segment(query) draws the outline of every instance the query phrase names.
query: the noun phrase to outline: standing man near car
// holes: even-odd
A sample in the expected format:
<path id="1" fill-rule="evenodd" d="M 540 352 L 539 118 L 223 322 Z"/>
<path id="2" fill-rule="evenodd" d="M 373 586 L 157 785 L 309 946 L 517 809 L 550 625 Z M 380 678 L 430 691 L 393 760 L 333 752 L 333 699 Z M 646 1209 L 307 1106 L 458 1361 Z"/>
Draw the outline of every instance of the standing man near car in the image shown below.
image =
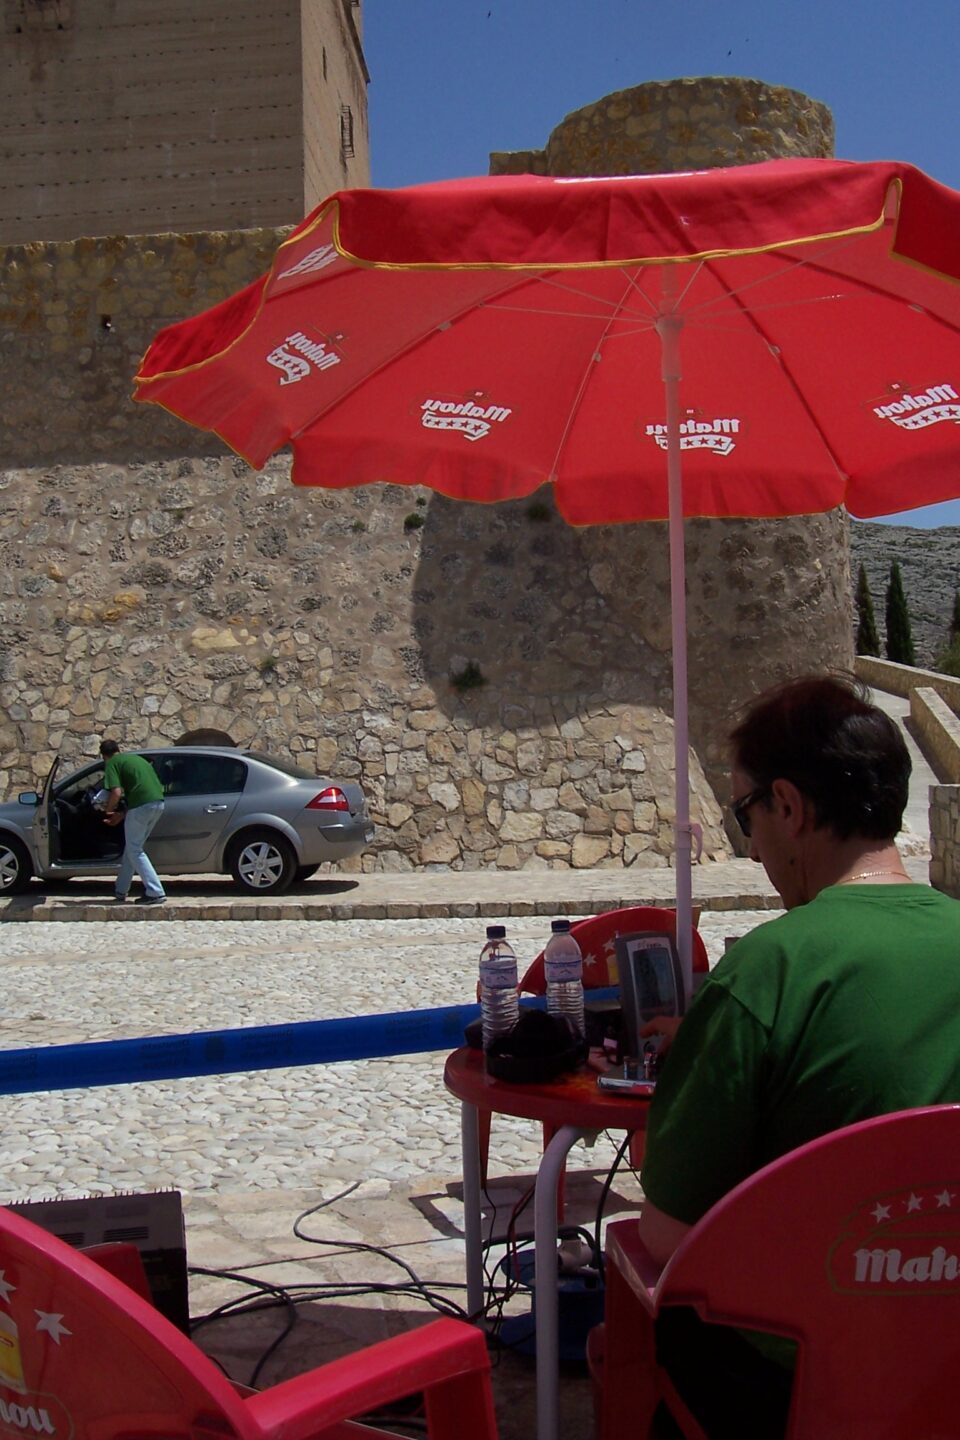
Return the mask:
<path id="1" fill-rule="evenodd" d="M 108 792 L 104 813 L 107 824 L 115 825 L 124 820 L 125 845 L 115 888 L 115 902 L 124 904 L 135 870 L 143 882 L 144 892 L 136 903 L 159 906 L 165 902 L 166 896 L 155 870 L 145 851 L 146 841 L 163 812 L 163 787 L 152 765 L 140 755 L 121 752 L 116 741 L 104 740 L 100 746 L 100 755 L 105 760 L 104 787 Z M 127 806 L 124 816 L 117 811 L 122 798 Z"/>

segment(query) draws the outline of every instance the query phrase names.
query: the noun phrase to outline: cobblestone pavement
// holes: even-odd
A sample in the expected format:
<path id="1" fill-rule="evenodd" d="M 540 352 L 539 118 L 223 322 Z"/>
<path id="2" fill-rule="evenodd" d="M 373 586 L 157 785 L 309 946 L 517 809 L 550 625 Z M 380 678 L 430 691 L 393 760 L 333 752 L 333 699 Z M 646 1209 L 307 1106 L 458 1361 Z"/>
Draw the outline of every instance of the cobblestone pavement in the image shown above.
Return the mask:
<path id="1" fill-rule="evenodd" d="M 6 1097 L 0 1161 L 0 1201 L 42 1194 L 174 1186 L 195 1195 L 241 1189 L 303 1188 L 362 1176 L 411 1182 L 426 1173 L 459 1175 L 459 1111 L 441 1083 L 443 1056 L 438 1052 L 385 1059 Z M 353 1016 L 471 1002 L 482 929 L 476 920 L 314 922 L 173 922 L 136 928 L 104 923 L 36 923 L 3 927 L 1 1048 L 8 1049 Z M 497 1155 L 505 1169 L 529 1166 L 538 1154 L 539 1138 L 527 1121 L 497 1120 Z M 724 940 L 771 916 L 769 912 L 705 913 L 700 926 L 713 960 L 722 952 Z M 540 917 L 519 918 L 509 924 L 522 969 L 543 945 L 548 927 Z"/>

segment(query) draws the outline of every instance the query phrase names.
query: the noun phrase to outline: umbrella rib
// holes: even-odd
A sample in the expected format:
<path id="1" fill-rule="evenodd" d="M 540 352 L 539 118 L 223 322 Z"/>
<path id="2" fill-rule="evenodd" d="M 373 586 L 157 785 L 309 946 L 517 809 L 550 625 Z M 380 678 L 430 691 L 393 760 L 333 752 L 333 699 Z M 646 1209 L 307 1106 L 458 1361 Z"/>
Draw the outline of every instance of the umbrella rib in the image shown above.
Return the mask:
<path id="1" fill-rule="evenodd" d="M 600 348 L 608 337 L 610 328 L 617 320 L 620 307 L 615 305 L 612 313 L 607 319 L 606 326 L 598 338 L 592 354 L 584 371 L 561 432 L 548 478 L 552 484 L 558 477 L 561 458 L 571 429 L 582 402 L 592 374 L 600 358 Z M 621 299 L 621 306 L 633 287 L 630 279 Z"/>
<path id="2" fill-rule="evenodd" d="M 746 292 L 759 286 L 781 280 L 784 275 L 795 271 L 802 267 L 812 270 L 819 269 L 825 274 L 834 276 L 835 272 L 823 265 L 821 261 L 806 257 L 806 253 L 799 258 L 782 255 L 780 251 L 772 250 L 767 254 L 783 260 L 782 268 L 757 277 L 732 290 L 727 287 L 722 295 L 706 300 L 684 312 L 685 318 L 695 314 L 700 314 L 728 300 L 735 300 Z M 862 237 L 847 237 L 838 241 L 830 247 L 829 254 L 853 244 L 855 240 Z M 726 259 L 726 256 L 716 256 L 713 261 Z M 683 292 L 685 296 L 690 287 L 688 283 Z"/>
<path id="3" fill-rule="evenodd" d="M 845 281 L 856 286 L 857 290 L 903 305 L 912 306 L 914 302 L 878 283 L 836 271 L 818 261 L 808 262 L 810 268 L 834 280 Z M 915 303 L 927 318 L 954 334 L 960 333 L 960 324 L 954 323 L 919 301 Z M 835 298 L 853 298 L 852 295 Z"/>
<path id="4" fill-rule="evenodd" d="M 785 379 L 808 418 L 815 432 L 819 437 L 839 476 L 845 481 L 848 477 L 846 472 L 806 398 L 805 394 L 797 382 L 779 347 L 773 339 L 765 330 L 748 306 L 741 301 L 739 294 L 730 293 L 729 297 L 739 309 L 745 322 L 752 327 L 780 366 Z M 713 266 L 708 266 L 718 281 L 722 278 Z"/>

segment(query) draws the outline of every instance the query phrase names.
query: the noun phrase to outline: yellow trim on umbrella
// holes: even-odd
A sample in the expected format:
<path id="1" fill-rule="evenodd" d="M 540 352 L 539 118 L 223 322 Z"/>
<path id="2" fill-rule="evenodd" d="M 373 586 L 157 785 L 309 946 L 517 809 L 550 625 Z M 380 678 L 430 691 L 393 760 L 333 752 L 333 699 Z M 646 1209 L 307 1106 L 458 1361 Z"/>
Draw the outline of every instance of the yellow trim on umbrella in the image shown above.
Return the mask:
<path id="1" fill-rule="evenodd" d="M 446 262 L 408 262 L 367 260 L 346 249 L 340 238 L 339 200 L 335 198 L 331 202 L 337 211 L 333 221 L 332 238 L 337 252 L 352 264 L 363 268 L 406 271 L 463 270 L 509 270 L 558 271 L 656 265 L 680 265 L 730 257 L 753 255 L 802 245 L 872 233 L 882 228 L 885 222 L 884 210 L 878 220 L 863 225 L 781 241 L 772 241 L 753 247 L 722 248 L 675 256 L 622 257 L 604 260 L 560 262 L 541 260 L 506 262 L 480 261 Z"/>

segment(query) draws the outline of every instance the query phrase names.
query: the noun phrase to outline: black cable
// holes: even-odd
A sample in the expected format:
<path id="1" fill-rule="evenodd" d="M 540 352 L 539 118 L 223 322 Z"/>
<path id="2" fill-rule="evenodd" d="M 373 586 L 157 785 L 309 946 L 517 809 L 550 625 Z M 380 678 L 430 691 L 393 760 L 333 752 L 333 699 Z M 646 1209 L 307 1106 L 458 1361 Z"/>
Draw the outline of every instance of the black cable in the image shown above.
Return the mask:
<path id="1" fill-rule="evenodd" d="M 192 1272 L 214 1278 L 225 1279 L 248 1285 L 274 1297 L 272 1305 L 284 1305 L 288 1313 L 284 1328 L 260 1356 L 251 1374 L 248 1383 L 253 1389 L 265 1364 L 296 1326 L 298 1316 L 295 1304 L 286 1289 L 236 1272 L 210 1269 L 203 1267 L 190 1267 Z M 209 1321 L 218 1317 L 218 1312 L 226 1313 L 235 1306 L 228 1302 L 209 1315 L 191 1320 L 190 1327 L 191 1335 Z"/>
<path id="2" fill-rule="evenodd" d="M 605 1265 L 601 1241 L 601 1229 L 604 1207 L 616 1173 L 630 1144 L 631 1132 L 627 1132 L 606 1175 L 597 1207 L 593 1240 L 593 1247 L 599 1279 L 604 1281 Z"/>
<path id="3" fill-rule="evenodd" d="M 321 1204 L 310 1208 L 300 1214 L 294 1223 L 293 1230 L 294 1235 L 307 1243 L 333 1247 L 341 1254 L 373 1254 L 397 1266 L 406 1273 L 414 1286 L 435 1309 L 440 1307 L 435 1305 L 421 1279 L 412 1268 L 402 1259 L 383 1247 L 376 1246 L 365 1242 L 353 1242 L 346 1246 L 342 1241 L 308 1235 L 300 1228 L 301 1222 L 330 1202 L 322 1202 Z M 457 1313 L 466 1319 L 466 1312 L 460 1307 L 456 1307 Z"/>

